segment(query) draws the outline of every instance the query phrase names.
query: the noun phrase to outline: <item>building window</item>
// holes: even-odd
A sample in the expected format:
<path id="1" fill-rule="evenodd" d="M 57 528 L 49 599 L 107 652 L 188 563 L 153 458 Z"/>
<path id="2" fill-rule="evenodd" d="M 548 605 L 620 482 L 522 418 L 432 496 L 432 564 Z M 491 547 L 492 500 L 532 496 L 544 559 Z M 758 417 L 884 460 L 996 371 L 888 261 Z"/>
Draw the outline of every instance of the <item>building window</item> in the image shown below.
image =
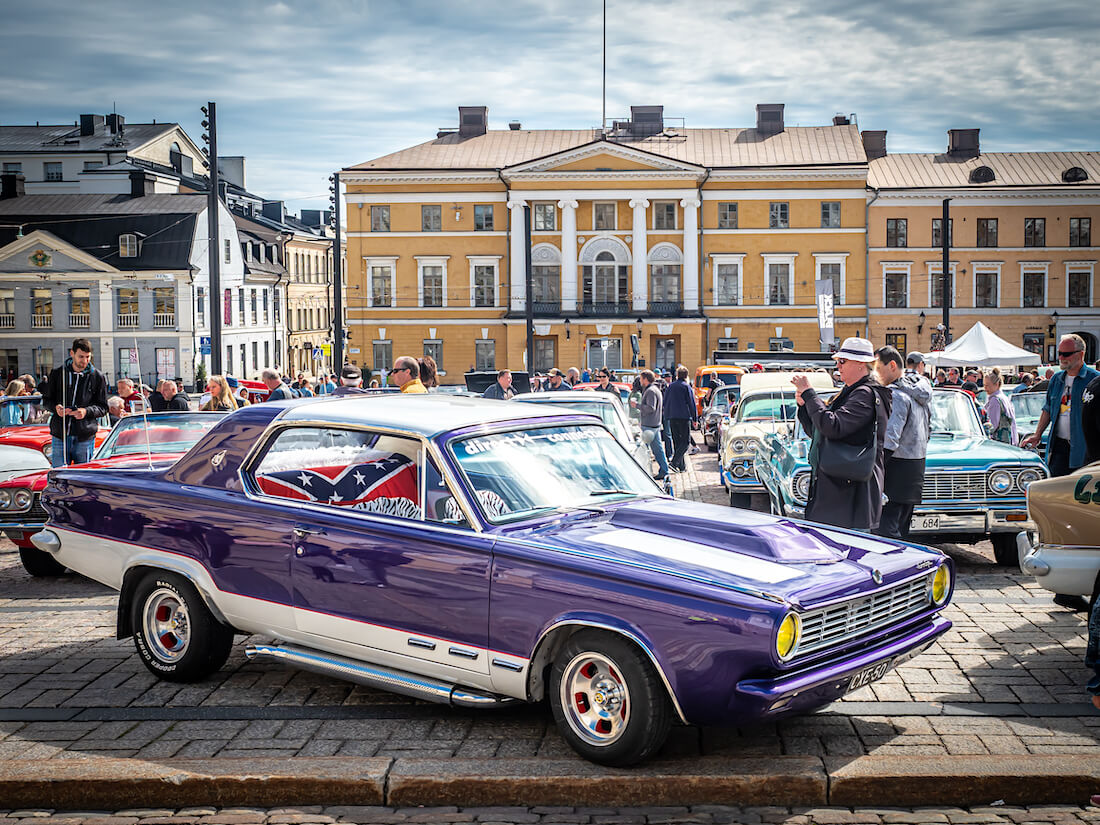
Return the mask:
<path id="1" fill-rule="evenodd" d="M 832 286 L 832 293 L 835 303 L 840 303 L 843 294 L 842 287 L 842 278 L 843 264 L 840 262 L 818 262 L 818 280 L 827 280 L 831 282 Z"/>
<path id="2" fill-rule="evenodd" d="M 206 289 L 203 287 L 196 287 L 196 304 L 197 322 L 199 327 L 206 326 L 205 314 L 206 310 Z"/>
<path id="3" fill-rule="evenodd" d="M 237 289 L 238 305 L 238 318 L 241 326 L 245 326 L 246 312 L 245 289 L 242 287 Z"/>
<path id="4" fill-rule="evenodd" d="M 37 288 L 32 290 L 32 328 L 48 328 L 52 326 L 53 317 L 52 302 L 52 290 L 48 288 Z"/>
<path id="5" fill-rule="evenodd" d="M 771 337 L 769 340 L 769 350 L 774 351 L 793 350 L 793 343 L 792 339 L 785 337 Z"/>
<path id="6" fill-rule="evenodd" d="M 990 248 L 998 246 L 998 219 L 994 218 L 977 218 L 977 247 L 985 247 Z"/>
<path id="7" fill-rule="evenodd" d="M 426 357 L 431 357 L 435 362 L 438 371 L 442 371 L 444 368 L 442 355 L 443 351 L 443 344 L 442 340 L 423 340 L 423 355 Z"/>
<path id="8" fill-rule="evenodd" d="M 232 295 L 231 288 L 226 287 L 223 291 L 222 310 L 223 308 L 223 325 L 227 327 L 232 326 Z M 231 363 L 231 359 L 227 359 L 227 363 Z"/>
<path id="9" fill-rule="evenodd" d="M 474 265 L 474 307 L 492 307 L 496 305 L 496 267 L 492 265 Z"/>
<path id="10" fill-rule="evenodd" d="M 495 340 L 477 340 L 475 343 L 475 369 L 479 371 L 489 371 L 496 370 L 495 344 Z"/>
<path id="11" fill-rule="evenodd" d="M 595 231 L 614 231 L 617 227 L 617 204 L 613 202 L 597 202 L 593 204 L 593 227 Z"/>
<path id="12" fill-rule="evenodd" d="M 769 263 L 768 268 L 768 291 L 767 296 L 769 305 L 787 305 L 791 303 L 790 292 L 791 265 L 786 263 Z"/>
<path id="13" fill-rule="evenodd" d="M 904 333 L 885 333 L 885 345 L 894 347 L 904 357 L 907 353 L 907 335 Z"/>
<path id="14" fill-rule="evenodd" d="M 942 247 L 943 243 L 941 234 L 942 230 L 942 218 L 932 218 L 932 236 L 931 247 Z M 953 245 L 953 219 L 948 219 L 948 246 Z"/>
<path id="15" fill-rule="evenodd" d="M 826 228 L 839 228 L 841 225 L 840 202 L 829 201 L 821 203 L 821 227 Z"/>
<path id="16" fill-rule="evenodd" d="M 730 352 L 738 350 L 738 338 L 727 338 L 723 337 L 717 339 L 717 350 L 721 352 Z"/>
<path id="17" fill-rule="evenodd" d="M 390 207 L 387 205 L 371 205 L 371 232 L 386 232 L 390 231 Z"/>
<path id="18" fill-rule="evenodd" d="M 908 304 L 908 271 L 901 269 L 896 270 L 887 270 L 884 279 L 885 290 L 884 305 L 888 308 L 906 308 Z"/>
<path id="19" fill-rule="evenodd" d="M 1087 270 L 1071 270 L 1068 274 L 1068 285 L 1067 306 L 1072 307 L 1089 307 L 1091 303 L 1091 272 Z"/>
<path id="20" fill-rule="evenodd" d="M 46 162 L 43 164 L 44 170 L 44 181 L 63 181 L 63 166 L 61 162 Z"/>
<path id="21" fill-rule="evenodd" d="M 422 221 L 422 231 L 429 232 L 437 232 L 442 230 L 442 218 L 441 205 L 437 204 L 421 205 Z"/>
<path id="22" fill-rule="evenodd" d="M 54 352 L 52 347 L 34 347 L 32 350 L 32 361 L 34 365 L 34 371 L 36 375 L 48 375 L 54 369 Z M 9 354 L 13 351 L 9 350 Z"/>
<path id="23" fill-rule="evenodd" d="M 738 304 L 740 267 L 740 263 L 717 263 L 716 268 L 716 287 L 715 304 L 722 306 L 732 306 Z"/>
<path id="24" fill-rule="evenodd" d="M 1024 247 L 1042 247 L 1046 245 L 1045 234 L 1045 218 L 1026 218 L 1024 222 Z"/>
<path id="25" fill-rule="evenodd" d="M 259 346 L 257 341 L 253 341 L 251 345 L 252 357 L 252 368 L 254 371 L 259 369 Z"/>
<path id="26" fill-rule="evenodd" d="M 929 266 L 929 307 L 943 307 L 943 287 L 942 264 L 937 264 L 934 269 L 932 265 Z M 951 264 L 950 270 L 951 286 L 950 284 L 951 306 L 956 306 L 956 269 L 955 264 Z"/>
<path id="27" fill-rule="evenodd" d="M 534 338 L 534 345 L 533 370 L 538 373 L 545 373 L 556 364 L 556 338 Z"/>
<path id="28" fill-rule="evenodd" d="M 534 203 L 532 210 L 532 223 L 533 231 L 552 231 L 556 230 L 556 208 L 554 203 Z"/>
<path id="29" fill-rule="evenodd" d="M 70 328 L 88 328 L 90 324 L 90 290 L 86 288 L 71 288 L 69 292 Z"/>
<path id="30" fill-rule="evenodd" d="M 677 363 L 676 354 L 676 339 L 672 338 L 658 338 L 655 342 L 655 348 L 654 369 L 662 371 L 673 371 L 676 367 Z"/>
<path id="31" fill-rule="evenodd" d="M 264 361 L 263 362 L 264 368 L 271 366 L 270 355 L 270 342 L 266 339 L 263 344 Z"/>
<path id="32" fill-rule="evenodd" d="M 83 166 L 83 171 L 90 171 L 101 168 L 103 165 L 103 161 L 84 161 Z"/>
<path id="33" fill-rule="evenodd" d="M 176 312 L 176 299 L 174 287 L 157 287 L 153 289 L 154 297 L 154 327 L 168 328 L 175 326 Z"/>
<path id="34" fill-rule="evenodd" d="M 443 267 L 439 265 L 423 265 L 421 269 L 422 307 L 443 307 Z"/>
<path id="35" fill-rule="evenodd" d="M 680 302 L 681 265 L 677 264 L 650 264 L 650 302 Z"/>
<path id="36" fill-rule="evenodd" d="M 130 288 L 117 289 L 116 297 L 117 309 L 117 327 L 122 328 L 138 328 L 139 322 L 138 293 L 136 289 Z"/>
<path id="37" fill-rule="evenodd" d="M 560 301 L 560 265 L 533 265 L 532 270 L 532 294 L 534 303 L 556 303 Z"/>
<path id="38" fill-rule="evenodd" d="M 232 257 L 232 243 L 230 239 L 224 239 L 224 248 L 223 252 L 224 262 L 228 264 L 231 263 Z"/>
<path id="39" fill-rule="evenodd" d="M 273 294 L 273 319 L 275 324 L 278 325 L 281 320 L 281 293 L 277 288 Z M 277 354 L 277 361 L 278 359 L 278 352 Z"/>
<path id="40" fill-rule="evenodd" d="M 891 218 L 887 220 L 887 232 L 886 247 L 901 248 L 907 247 L 907 219 Z"/>
<path id="41" fill-rule="evenodd" d="M 370 271 L 371 307 L 392 307 L 392 294 L 391 290 L 392 278 L 392 268 L 388 266 L 371 266 Z"/>
<path id="42" fill-rule="evenodd" d="M 474 227 L 475 231 L 491 231 L 494 229 L 493 208 L 492 204 L 478 204 L 474 206 Z M 520 227 L 515 227 L 516 231 L 519 231 Z"/>
<path id="43" fill-rule="evenodd" d="M 1045 342 L 1045 335 L 1042 333 L 1023 333 L 1022 348 L 1040 356 L 1044 356 Z"/>
<path id="44" fill-rule="evenodd" d="M 738 228 L 738 206 L 737 202 L 720 202 L 718 205 L 718 228 L 723 229 L 734 229 Z"/>
<path id="45" fill-rule="evenodd" d="M 769 228 L 789 228 L 789 202 L 771 202 L 769 206 Z"/>
<path id="46" fill-rule="evenodd" d="M 1091 246 L 1091 219 L 1087 217 L 1069 218 L 1069 246 Z"/>
<path id="47" fill-rule="evenodd" d="M 676 203 L 673 201 L 662 201 L 653 203 L 653 230 L 658 231 L 662 230 L 671 231 L 676 230 Z"/>
<path id="48" fill-rule="evenodd" d="M 1029 308 L 1044 307 L 1046 303 L 1045 289 L 1046 285 L 1046 272 L 1042 270 L 1025 270 L 1022 274 L 1022 307 Z"/>
<path id="49" fill-rule="evenodd" d="M 270 313 L 269 311 L 270 295 L 267 289 L 262 289 L 262 308 L 263 324 L 267 326 L 270 322 Z"/>
<path id="50" fill-rule="evenodd" d="M 250 309 L 251 325 L 258 325 L 259 321 L 258 304 L 258 298 L 257 289 L 251 289 L 250 300 Z"/>
<path id="51" fill-rule="evenodd" d="M 138 256 L 138 240 L 136 234 L 123 234 L 119 236 L 119 256 L 122 258 L 133 258 Z"/>
<path id="52" fill-rule="evenodd" d="M 998 307 L 998 272 L 990 270 L 980 270 L 975 272 L 975 307 L 984 308 Z"/>
<path id="53" fill-rule="evenodd" d="M 118 378 L 131 378 L 135 380 L 139 379 L 139 358 L 137 348 L 119 348 L 118 353 L 119 353 L 116 374 Z"/>
<path id="54" fill-rule="evenodd" d="M 391 340 L 374 340 L 372 347 L 372 369 L 376 372 L 388 372 L 391 368 L 393 364 L 393 346 Z"/>
<path id="55" fill-rule="evenodd" d="M 8 174 L 18 174 L 22 172 L 22 166 L 21 162 L 3 162 L 2 169 L 3 173 Z"/>
<path id="56" fill-rule="evenodd" d="M 617 265 L 613 253 L 605 251 L 597 254 L 595 264 L 582 266 L 582 305 L 603 304 L 613 304 L 625 300 L 627 293 L 628 267 L 624 265 Z"/>

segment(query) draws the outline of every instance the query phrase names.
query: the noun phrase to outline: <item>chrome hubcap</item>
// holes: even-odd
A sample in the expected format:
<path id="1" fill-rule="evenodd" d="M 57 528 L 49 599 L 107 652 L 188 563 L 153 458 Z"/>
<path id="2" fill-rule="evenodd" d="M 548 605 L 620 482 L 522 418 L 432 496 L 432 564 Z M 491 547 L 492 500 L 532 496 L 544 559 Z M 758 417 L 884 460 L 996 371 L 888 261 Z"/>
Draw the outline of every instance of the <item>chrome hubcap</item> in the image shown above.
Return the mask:
<path id="1" fill-rule="evenodd" d="M 175 592 L 166 588 L 158 588 L 146 601 L 143 616 L 143 625 L 144 635 L 154 656 L 162 661 L 171 663 L 177 660 L 185 654 L 189 643 L 190 631 L 189 617 L 186 605 Z"/>
<path id="2" fill-rule="evenodd" d="M 560 699 L 569 726 L 580 738 L 593 745 L 606 746 L 620 738 L 626 729 L 629 719 L 629 691 L 615 664 L 601 654 L 588 652 L 574 657 L 566 666 L 560 686 Z"/>

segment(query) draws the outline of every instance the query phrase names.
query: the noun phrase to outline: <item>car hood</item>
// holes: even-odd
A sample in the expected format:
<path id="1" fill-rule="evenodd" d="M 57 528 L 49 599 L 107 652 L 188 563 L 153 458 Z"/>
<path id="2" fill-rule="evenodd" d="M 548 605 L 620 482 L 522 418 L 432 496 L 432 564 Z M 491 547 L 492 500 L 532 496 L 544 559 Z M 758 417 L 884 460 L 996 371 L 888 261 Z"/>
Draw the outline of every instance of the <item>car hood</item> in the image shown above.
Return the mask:
<path id="1" fill-rule="evenodd" d="M 104 469 L 147 468 L 151 460 L 154 465 L 164 466 L 172 464 L 185 454 L 179 453 L 153 453 L 151 457 L 144 454 L 120 456 L 96 460 L 70 467 L 84 469 Z M 35 493 L 44 489 L 48 480 L 49 468 L 37 471 L 9 477 L 1 483 L 0 487 L 30 487 Z"/>
<path id="2" fill-rule="evenodd" d="M 805 606 L 823 600 L 856 595 L 875 587 L 878 576 L 885 585 L 931 569 L 941 553 L 896 542 L 805 522 L 721 506 L 665 499 L 649 499 L 604 510 L 595 507 L 553 522 L 507 533 L 587 558 L 609 571 L 614 564 L 645 572 L 639 575 L 661 582 L 671 577 L 739 590 Z"/>
<path id="3" fill-rule="evenodd" d="M 1001 442 L 987 438 L 934 435 L 929 440 L 927 455 L 928 462 L 974 465 L 983 465 L 989 463 L 1016 463 L 1037 464 L 1042 462 L 1035 453 Z"/>
<path id="4" fill-rule="evenodd" d="M 33 425 L 12 428 L 0 433 L 0 445 L 7 445 L 39 450 L 52 441 L 48 426 Z"/>

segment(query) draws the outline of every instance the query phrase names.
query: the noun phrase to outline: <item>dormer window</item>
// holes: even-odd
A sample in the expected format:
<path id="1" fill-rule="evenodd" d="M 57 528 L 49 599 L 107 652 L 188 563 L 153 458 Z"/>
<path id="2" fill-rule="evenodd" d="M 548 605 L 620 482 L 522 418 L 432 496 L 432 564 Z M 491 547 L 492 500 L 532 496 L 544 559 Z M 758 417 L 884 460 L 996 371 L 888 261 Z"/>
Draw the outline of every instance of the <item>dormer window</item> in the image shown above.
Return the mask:
<path id="1" fill-rule="evenodd" d="M 1062 173 L 1062 181 L 1066 183 L 1080 183 L 1088 180 L 1088 174 L 1083 168 L 1075 166 L 1067 169 Z"/>
<path id="2" fill-rule="evenodd" d="M 139 253 L 139 242 L 137 234 L 130 233 L 128 234 L 123 234 L 119 236 L 119 256 L 122 258 L 136 258 Z"/>
<path id="3" fill-rule="evenodd" d="M 969 176 L 969 183 L 988 183 L 995 181 L 995 174 L 991 168 L 987 166 L 981 166 L 972 170 Z"/>

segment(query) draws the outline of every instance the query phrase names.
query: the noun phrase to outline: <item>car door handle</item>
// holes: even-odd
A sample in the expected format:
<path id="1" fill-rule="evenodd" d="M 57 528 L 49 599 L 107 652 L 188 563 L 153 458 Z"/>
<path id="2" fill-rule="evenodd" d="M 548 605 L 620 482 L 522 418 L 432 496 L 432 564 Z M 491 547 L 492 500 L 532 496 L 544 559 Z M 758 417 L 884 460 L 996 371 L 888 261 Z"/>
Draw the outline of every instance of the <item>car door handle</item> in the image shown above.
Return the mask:
<path id="1" fill-rule="evenodd" d="M 326 532 L 324 528 L 306 528 L 297 526 L 293 528 L 293 533 L 296 538 L 303 539 L 311 535 L 324 535 Z"/>

